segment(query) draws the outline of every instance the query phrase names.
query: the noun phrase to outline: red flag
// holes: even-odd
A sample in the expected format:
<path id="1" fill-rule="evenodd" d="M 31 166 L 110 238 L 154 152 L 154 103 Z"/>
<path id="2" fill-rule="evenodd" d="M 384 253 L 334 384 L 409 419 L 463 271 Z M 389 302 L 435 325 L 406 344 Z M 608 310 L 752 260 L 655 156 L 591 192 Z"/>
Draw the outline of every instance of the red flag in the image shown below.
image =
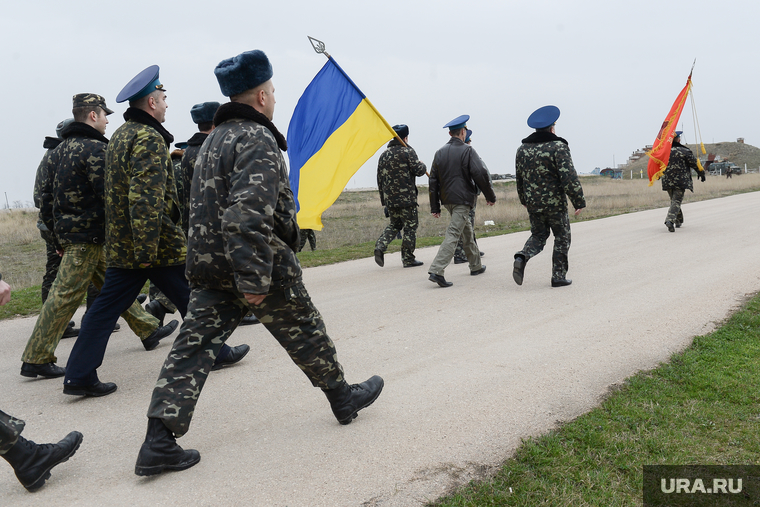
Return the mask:
<path id="1" fill-rule="evenodd" d="M 685 86 L 676 99 L 663 124 L 653 144 L 653 148 L 645 153 L 650 157 L 648 164 L 648 168 L 649 186 L 652 186 L 655 181 L 661 177 L 668 164 L 674 136 L 673 135 L 684 106 L 687 97 L 692 85 L 690 73 Z"/>

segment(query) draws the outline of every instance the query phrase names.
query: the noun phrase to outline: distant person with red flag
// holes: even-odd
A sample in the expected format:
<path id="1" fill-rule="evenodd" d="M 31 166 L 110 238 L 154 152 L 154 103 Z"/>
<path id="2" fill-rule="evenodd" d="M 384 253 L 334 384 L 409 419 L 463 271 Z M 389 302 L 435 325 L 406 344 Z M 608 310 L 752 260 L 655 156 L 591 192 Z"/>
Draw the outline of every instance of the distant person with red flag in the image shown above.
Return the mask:
<path id="1" fill-rule="evenodd" d="M 663 191 L 667 191 L 671 201 L 665 223 L 669 232 L 675 232 L 675 228 L 680 228 L 684 220 L 681 205 L 686 189 L 693 191 L 693 184 L 692 169 L 697 172 L 698 178 L 705 182 L 705 171 L 699 168 L 695 156 L 690 149 L 680 143 L 682 131 L 676 131 L 674 137 L 667 167 L 661 179 Z"/>

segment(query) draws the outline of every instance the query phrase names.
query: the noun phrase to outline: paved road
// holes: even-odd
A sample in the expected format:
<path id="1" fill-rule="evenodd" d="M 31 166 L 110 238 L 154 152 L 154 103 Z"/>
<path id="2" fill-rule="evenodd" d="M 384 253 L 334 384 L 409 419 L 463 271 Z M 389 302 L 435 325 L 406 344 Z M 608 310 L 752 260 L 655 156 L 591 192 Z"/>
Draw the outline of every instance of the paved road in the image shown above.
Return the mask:
<path id="1" fill-rule="evenodd" d="M 350 382 L 358 382 L 375 373 L 384 376 L 387 385 L 379 400 L 348 427 L 337 424 L 322 393 L 312 387 L 262 326 L 240 328 L 231 338 L 231 344 L 250 343 L 253 352 L 238 366 L 214 373 L 206 386 L 189 433 L 179 443 L 201 451 L 202 461 L 190 470 L 149 478 L 137 478 L 132 469 L 146 426 L 145 415 L 152 387 L 170 343 L 146 353 L 126 326 L 112 337 L 100 377 L 119 384 L 117 393 L 97 400 L 64 396 L 59 380 L 30 380 L 19 376 L 20 356 L 35 319 L 19 319 L 0 323 L 4 351 L 0 360 L 0 408 L 27 420 L 26 436 L 39 442 L 55 440 L 74 428 L 86 435 L 77 456 L 55 469 L 45 488 L 32 496 L 17 483 L 9 466 L 0 466 L 0 504 L 75 506 L 127 505 L 390 506 L 418 505 L 443 493 L 451 486 L 485 474 L 528 436 L 540 434 L 593 408 L 610 387 L 641 369 L 651 368 L 688 344 L 693 336 L 706 333 L 759 289 L 760 194 L 754 193 L 684 205 L 686 224 L 673 235 L 663 225 L 665 210 L 661 209 L 575 224 L 570 259 L 572 287 L 550 288 L 550 249 L 528 263 L 523 287 L 516 286 L 511 277 L 512 257 L 529 235 L 520 233 L 480 240 L 487 272 L 471 278 L 466 265 L 450 265 L 445 275 L 455 286 L 444 290 L 427 281 L 426 268 L 402 269 L 399 253 L 388 255 L 383 270 L 371 258 L 305 270 L 305 282 L 324 317 Z M 65 364 L 73 342 L 65 339 L 59 347 L 59 363 Z M 437 248 L 418 250 L 418 257 L 429 266 Z"/>

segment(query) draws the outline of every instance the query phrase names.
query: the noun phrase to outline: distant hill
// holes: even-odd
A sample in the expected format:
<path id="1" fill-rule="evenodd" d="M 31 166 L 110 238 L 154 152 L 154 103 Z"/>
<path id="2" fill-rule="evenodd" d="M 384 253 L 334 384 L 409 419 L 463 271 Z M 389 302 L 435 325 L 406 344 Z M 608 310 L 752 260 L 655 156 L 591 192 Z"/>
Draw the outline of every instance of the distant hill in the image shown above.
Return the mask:
<path id="1" fill-rule="evenodd" d="M 698 155 L 703 164 L 706 161 L 709 154 L 715 154 L 718 159 L 731 161 L 743 169 L 746 165 L 748 169 L 757 169 L 760 165 L 760 148 L 745 143 L 735 142 L 721 142 L 712 144 L 704 144 L 707 155 L 701 155 L 701 149 Z M 646 171 L 649 158 L 645 156 L 637 160 L 620 168 L 628 171 L 632 170 L 635 172 L 642 170 Z M 687 144 L 688 147 L 697 155 L 697 145 Z"/>

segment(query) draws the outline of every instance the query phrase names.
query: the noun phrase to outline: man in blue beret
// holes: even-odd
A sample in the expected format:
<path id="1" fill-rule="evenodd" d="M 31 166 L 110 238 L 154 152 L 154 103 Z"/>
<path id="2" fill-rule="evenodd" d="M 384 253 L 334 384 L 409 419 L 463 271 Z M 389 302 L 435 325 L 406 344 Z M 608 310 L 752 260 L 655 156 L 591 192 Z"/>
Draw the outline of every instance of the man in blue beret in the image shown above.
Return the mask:
<path id="1" fill-rule="evenodd" d="M 348 385 L 334 345 L 328 335 L 321 314 L 313 304 L 303 283 L 301 267 L 296 254 L 299 238 L 295 204 L 282 151 L 287 149 L 286 137 L 272 124 L 275 102 L 272 66 L 263 51 L 253 50 L 220 62 L 214 71 L 222 92 L 231 101 L 219 108 L 214 119 L 216 127 L 203 144 L 198 155 L 191 192 L 187 274 L 192 290 L 187 316 L 159 375 L 149 407 L 146 437 L 137 457 L 135 473 L 142 476 L 189 468 L 201 459 L 197 450 L 183 450 L 175 440 L 186 433 L 215 356 L 249 310 L 253 312 L 315 386 L 323 390 L 339 423 L 348 424 L 377 399 L 383 387 L 383 379 L 375 376 L 360 384 Z"/>
<path id="2" fill-rule="evenodd" d="M 701 181 L 705 182 L 705 172 L 699 168 L 695 155 L 689 148 L 681 144 L 682 131 L 676 131 L 671 150 L 667 167 L 661 178 L 662 189 L 667 192 L 670 198 L 670 206 L 666 218 L 665 224 L 669 232 L 675 232 L 675 228 L 680 228 L 684 219 L 681 207 L 684 196 L 687 189 L 693 192 L 693 184 L 692 169 Z"/>
<path id="3" fill-rule="evenodd" d="M 423 263 L 415 258 L 414 253 L 416 246 L 416 232 L 419 222 L 418 218 L 417 201 L 418 191 L 415 178 L 426 175 L 426 166 L 419 159 L 414 149 L 408 145 L 409 129 L 407 125 L 397 125 L 393 127 L 398 137 L 392 139 L 378 161 L 377 183 L 382 207 L 386 207 L 390 222 L 376 242 L 374 254 L 376 262 L 381 268 L 384 264 L 384 254 L 391 241 L 403 230 L 401 251 L 402 263 L 405 268 L 421 266 Z"/>
<path id="4" fill-rule="evenodd" d="M 186 236 L 182 228 L 180 210 L 169 149 L 174 138 L 163 126 L 167 109 L 166 94 L 159 80 L 159 68 L 155 65 L 146 69 L 132 79 L 117 96 L 117 102 L 129 101 L 129 107 L 124 114 L 125 123 L 116 130 L 107 147 L 105 157 L 106 253 L 106 273 L 100 295 L 84 317 L 79 336 L 69 356 L 64 383 L 64 394 L 97 397 L 114 393 L 117 384 L 100 382 L 96 370 L 102 363 L 109 337 L 120 314 L 132 304 L 147 280 L 151 281 L 175 304 L 184 319 L 190 292 L 184 272 L 186 256 Z M 215 359 L 230 364 L 238 361 L 250 350 L 246 344 L 233 349 L 223 348 Z"/>
<path id="5" fill-rule="evenodd" d="M 454 257 L 454 264 L 461 264 L 468 262 L 466 254 L 464 251 L 462 238 L 460 238 L 457 244 Z M 473 238 L 477 247 L 477 242 L 475 234 L 475 211 L 477 203 L 477 199 L 476 202 L 469 214 L 469 219 L 473 229 Z M 468 145 L 471 145 L 472 130 L 468 129 L 466 135 L 464 142 Z M 485 254 L 483 251 L 479 251 L 482 258 Z M 480 190 L 478 190 L 476 194 L 480 195 Z M 489 180 L 491 179 L 490 172 L 489 173 Z"/>
<path id="6" fill-rule="evenodd" d="M 575 209 L 575 215 L 579 214 L 586 204 L 579 178 L 574 168 L 567 141 L 555 135 L 555 123 L 561 113 L 557 107 L 551 105 L 540 108 L 532 113 L 528 120 L 528 126 L 537 130 L 525 139 L 516 154 L 516 179 L 518 195 L 521 203 L 527 208 L 531 226 L 531 235 L 520 252 L 516 252 L 513 268 L 513 278 L 518 285 L 522 285 L 525 266 L 528 260 L 542 251 L 550 234 L 555 234 L 551 287 L 568 286 L 573 282 L 566 278 L 568 267 L 568 254 L 571 238 L 567 202 L 568 196 Z"/>
<path id="7" fill-rule="evenodd" d="M 457 243 L 461 237 L 463 241 L 463 246 L 469 265 L 471 275 L 475 276 L 484 273 L 486 266 L 481 264 L 480 251 L 474 241 L 473 227 L 469 216 L 476 203 L 478 190 L 482 191 L 489 206 L 493 205 L 496 199 L 486 167 L 474 148 L 466 144 L 468 115 L 462 115 L 443 126 L 449 129 L 450 138 L 447 144 L 436 152 L 430 171 L 429 194 L 432 216 L 440 219 L 442 203 L 452 216 L 443 241 L 434 260 L 429 269 L 429 280 L 444 288 L 454 285 L 444 278 L 444 270 L 450 263 L 455 253 Z"/>

